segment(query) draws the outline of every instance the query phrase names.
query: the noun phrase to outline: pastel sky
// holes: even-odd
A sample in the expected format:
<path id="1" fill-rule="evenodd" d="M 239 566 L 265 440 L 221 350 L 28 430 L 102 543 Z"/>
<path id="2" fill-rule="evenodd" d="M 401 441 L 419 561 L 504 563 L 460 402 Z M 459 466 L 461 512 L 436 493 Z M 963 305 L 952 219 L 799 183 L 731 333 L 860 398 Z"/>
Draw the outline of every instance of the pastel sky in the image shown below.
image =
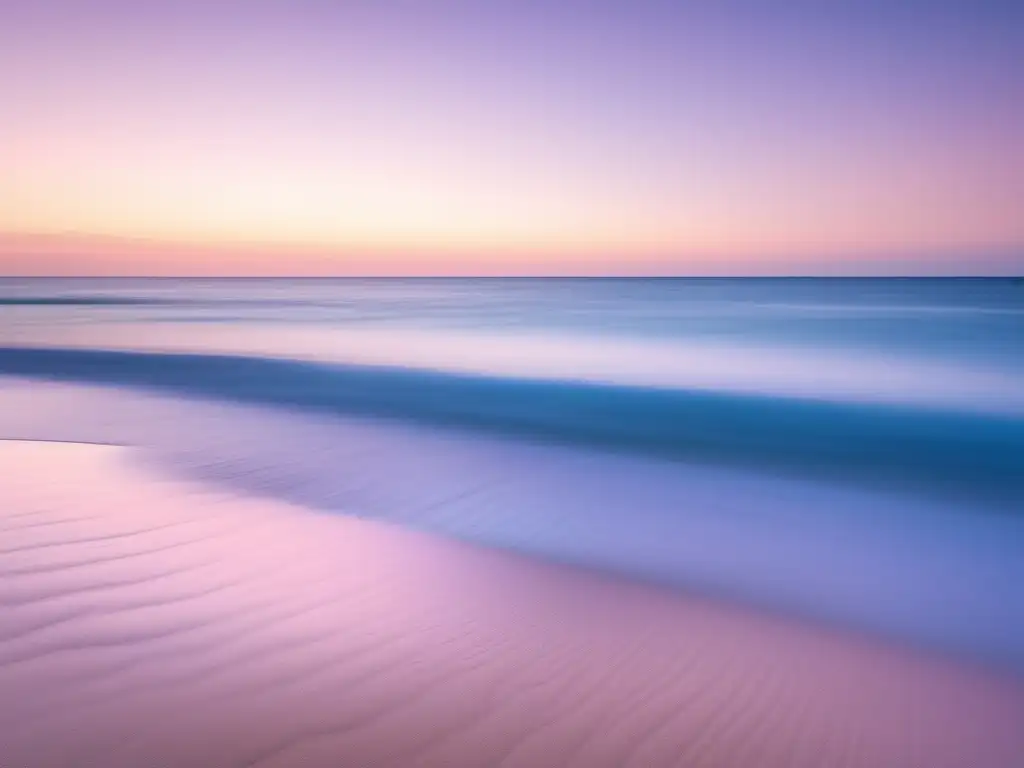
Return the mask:
<path id="1" fill-rule="evenodd" d="M 71 0 L 0 0 L 0 274 L 327 274 L 674 273 L 679 274 L 1024 273 L 1024 73 L 1024 3 L 989 0 L 707 0 Z"/>

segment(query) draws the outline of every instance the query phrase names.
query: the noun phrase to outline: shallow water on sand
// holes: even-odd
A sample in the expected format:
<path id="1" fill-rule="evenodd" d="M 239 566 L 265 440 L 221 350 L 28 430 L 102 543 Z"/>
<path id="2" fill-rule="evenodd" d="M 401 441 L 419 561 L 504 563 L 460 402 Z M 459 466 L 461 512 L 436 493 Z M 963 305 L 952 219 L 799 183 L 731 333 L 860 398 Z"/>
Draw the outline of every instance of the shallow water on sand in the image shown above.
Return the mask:
<path id="1" fill-rule="evenodd" d="M 1024 669 L 1024 613 L 1012 593 L 1024 574 L 1024 286 L 1011 280 L 641 280 L 0 280 L 0 373 L 66 383 L 45 390 L 34 384 L 5 386 L 0 435 L 138 444 L 175 470 L 285 498 L 314 508 L 380 518 L 477 542 L 728 595 L 962 652 Z"/>

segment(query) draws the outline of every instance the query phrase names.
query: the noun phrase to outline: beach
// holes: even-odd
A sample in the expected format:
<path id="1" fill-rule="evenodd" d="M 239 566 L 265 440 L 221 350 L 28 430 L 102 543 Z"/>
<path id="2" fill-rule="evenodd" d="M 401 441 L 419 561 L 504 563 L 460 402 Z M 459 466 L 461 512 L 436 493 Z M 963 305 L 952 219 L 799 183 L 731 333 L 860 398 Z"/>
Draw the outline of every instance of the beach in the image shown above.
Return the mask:
<path id="1" fill-rule="evenodd" d="M 10 765 L 200 766 L 763 766 L 767 768 L 1012 766 L 1024 751 L 1024 689 L 988 673 L 714 601 L 469 546 L 373 522 L 318 514 L 281 502 L 235 494 L 151 472 L 133 460 L 131 448 L 38 441 L 0 442 L 5 481 L 0 487 L 3 531 L 0 576 L 4 610 L 0 619 L 0 738 Z"/>
<path id="2" fill-rule="evenodd" d="M 1024 768 L 1024 232 L 1020 225 L 1024 2 L 667 2 L 663 0 L 335 2 L 0 0 L 0 259 L 0 768 Z"/>

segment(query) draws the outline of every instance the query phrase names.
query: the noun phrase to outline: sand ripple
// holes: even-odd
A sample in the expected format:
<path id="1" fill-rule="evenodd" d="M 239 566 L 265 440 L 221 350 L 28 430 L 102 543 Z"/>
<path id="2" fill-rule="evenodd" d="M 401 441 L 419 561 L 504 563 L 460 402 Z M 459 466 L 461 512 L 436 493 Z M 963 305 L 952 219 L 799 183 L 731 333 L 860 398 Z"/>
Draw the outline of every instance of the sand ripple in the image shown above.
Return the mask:
<path id="1" fill-rule="evenodd" d="M 734 768 L 1011 768 L 1024 752 L 1024 694 L 1018 684 L 805 626 L 576 570 L 486 551 L 369 521 L 317 514 L 282 502 L 255 499 L 148 473 L 133 462 L 130 449 L 36 442 L 0 442 L 0 735 L 4 765 L 121 767 L 342 766 L 530 767 L 695 766 Z"/>

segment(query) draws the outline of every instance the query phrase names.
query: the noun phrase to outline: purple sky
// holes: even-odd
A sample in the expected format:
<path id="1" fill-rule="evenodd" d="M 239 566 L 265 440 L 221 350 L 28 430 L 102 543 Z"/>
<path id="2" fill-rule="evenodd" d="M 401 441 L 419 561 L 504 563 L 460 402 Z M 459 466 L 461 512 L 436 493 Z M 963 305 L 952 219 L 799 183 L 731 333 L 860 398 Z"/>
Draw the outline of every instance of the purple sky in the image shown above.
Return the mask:
<path id="1" fill-rule="evenodd" d="M 285 0 L 136 2 L 0 0 L 0 91 L 6 104 L 0 127 L 0 273 L 399 273 L 646 272 L 959 273 L 1024 271 L 1022 111 L 1024 12 L 1018 2 L 676 2 L 648 0 L 486 0 L 398 2 Z"/>

